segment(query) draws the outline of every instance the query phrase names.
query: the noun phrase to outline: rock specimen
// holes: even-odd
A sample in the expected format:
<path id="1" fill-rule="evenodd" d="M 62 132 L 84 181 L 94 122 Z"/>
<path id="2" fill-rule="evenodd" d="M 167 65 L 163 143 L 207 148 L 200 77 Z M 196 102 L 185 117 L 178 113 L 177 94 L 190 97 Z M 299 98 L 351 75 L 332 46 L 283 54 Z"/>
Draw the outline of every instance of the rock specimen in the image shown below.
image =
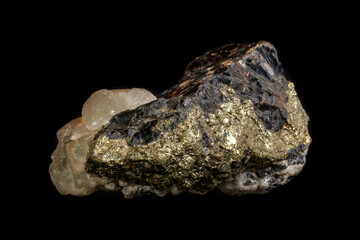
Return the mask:
<path id="1" fill-rule="evenodd" d="M 203 194 L 217 187 L 226 194 L 264 193 L 287 182 L 301 171 L 305 163 L 305 157 L 311 140 L 307 128 L 308 118 L 296 94 L 293 83 L 286 80 L 275 49 L 269 42 L 259 42 L 251 44 L 230 44 L 206 53 L 192 61 L 186 68 L 184 76 L 179 83 L 159 96 L 157 100 L 150 97 L 145 99 L 142 94 L 130 96 L 137 99 L 136 105 L 127 96 L 128 92 L 100 90 L 85 103 L 83 111 L 83 120 L 79 119 L 73 121 L 58 131 L 59 144 L 53 155 L 53 162 L 50 167 L 50 174 L 55 185 L 61 194 L 86 195 L 98 189 L 104 189 L 122 192 L 126 198 L 152 193 L 163 196 L 170 192 L 174 195 L 184 191 Z M 95 111 L 86 106 L 92 104 L 98 105 Z M 119 104 L 115 99 L 128 104 Z M 110 105 L 111 111 L 106 110 Z"/>

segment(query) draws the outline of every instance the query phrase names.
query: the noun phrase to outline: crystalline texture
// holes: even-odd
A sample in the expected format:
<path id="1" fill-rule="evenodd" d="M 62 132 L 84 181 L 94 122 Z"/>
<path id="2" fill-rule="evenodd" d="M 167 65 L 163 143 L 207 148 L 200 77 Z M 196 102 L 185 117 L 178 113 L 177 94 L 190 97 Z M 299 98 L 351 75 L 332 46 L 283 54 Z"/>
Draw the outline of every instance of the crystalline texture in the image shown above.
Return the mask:
<path id="1" fill-rule="evenodd" d="M 58 131 L 59 144 L 53 155 L 54 162 L 50 172 L 54 183 L 62 194 L 85 195 L 97 189 L 122 192 L 127 199 L 151 193 L 163 197 L 169 192 L 176 195 L 184 191 L 201 194 L 217 188 L 229 195 L 267 192 L 276 187 L 285 184 L 301 171 L 306 161 L 305 157 L 311 142 L 307 127 L 309 118 L 302 107 L 296 93 L 294 84 L 286 80 L 274 46 L 266 42 L 259 42 L 250 44 L 230 44 L 208 52 L 197 58 L 186 67 L 184 76 L 180 82 L 159 96 L 157 100 L 139 89 L 110 91 L 101 90 L 93 94 L 83 107 L 83 120 L 73 121 Z"/>

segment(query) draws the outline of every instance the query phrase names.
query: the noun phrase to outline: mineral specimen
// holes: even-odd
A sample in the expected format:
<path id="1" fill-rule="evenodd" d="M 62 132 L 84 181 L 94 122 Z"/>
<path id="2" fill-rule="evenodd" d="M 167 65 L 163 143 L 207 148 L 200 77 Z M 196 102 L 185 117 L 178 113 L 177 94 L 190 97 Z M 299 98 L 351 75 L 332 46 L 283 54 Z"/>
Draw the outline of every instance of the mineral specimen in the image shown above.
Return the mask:
<path id="1" fill-rule="evenodd" d="M 145 90 L 101 90 L 93 94 L 84 105 L 81 118 L 73 120 L 58 131 L 57 135 L 59 144 L 52 156 L 53 161 L 50 167 L 51 178 L 60 193 L 80 196 L 87 195 L 99 189 L 122 192 L 126 198 L 152 193 L 162 197 L 169 192 L 175 195 L 183 191 L 202 194 L 216 188 L 229 195 L 252 193 L 265 193 L 278 186 L 286 183 L 301 171 L 305 163 L 305 157 L 311 142 L 307 127 L 309 119 L 297 97 L 293 83 L 286 80 L 275 49 L 270 43 L 263 42 L 248 44 L 230 44 L 208 52 L 192 61 L 186 68 L 184 76 L 179 83 L 156 98 Z"/>

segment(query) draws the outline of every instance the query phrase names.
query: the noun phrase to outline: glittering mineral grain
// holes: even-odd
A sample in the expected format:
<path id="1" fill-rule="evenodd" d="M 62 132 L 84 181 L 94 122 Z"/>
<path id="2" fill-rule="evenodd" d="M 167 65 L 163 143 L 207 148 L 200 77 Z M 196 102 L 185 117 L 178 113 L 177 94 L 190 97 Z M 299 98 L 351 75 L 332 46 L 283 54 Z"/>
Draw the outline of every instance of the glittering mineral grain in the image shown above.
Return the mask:
<path id="1" fill-rule="evenodd" d="M 157 100 L 146 100 L 144 105 L 128 107 L 126 111 L 112 102 L 112 97 L 103 93 L 96 101 L 100 107 L 95 111 L 97 121 L 93 120 L 94 115 L 83 110 L 83 116 L 90 120 L 91 124 L 86 121 L 71 122 L 58 132 L 59 145 L 53 156 L 53 161 L 50 171 L 54 183 L 62 194 L 87 195 L 98 189 L 121 191 L 126 198 L 152 193 L 163 196 L 170 192 L 174 195 L 184 191 L 196 193 L 205 193 L 217 187 L 226 194 L 264 193 L 287 182 L 301 171 L 305 163 L 305 158 L 311 139 L 307 130 L 308 117 L 303 109 L 294 89 L 294 84 L 285 79 L 282 67 L 278 60 L 275 48 L 266 41 L 250 44 L 229 44 L 198 57 L 187 66 L 184 76 L 179 83 L 159 96 Z M 81 173 L 65 181 L 60 175 L 59 159 L 69 163 L 64 171 Z M 112 113 L 105 116 L 102 107 L 111 105 L 118 114 Z M 83 188 L 80 194 L 76 191 L 62 191 L 68 184 L 70 189 L 76 189 L 76 184 Z M 83 134 L 82 124 L 85 124 L 90 134 Z M 133 99 L 142 96 L 134 94 Z M 132 100 L 127 99 L 130 105 Z"/>

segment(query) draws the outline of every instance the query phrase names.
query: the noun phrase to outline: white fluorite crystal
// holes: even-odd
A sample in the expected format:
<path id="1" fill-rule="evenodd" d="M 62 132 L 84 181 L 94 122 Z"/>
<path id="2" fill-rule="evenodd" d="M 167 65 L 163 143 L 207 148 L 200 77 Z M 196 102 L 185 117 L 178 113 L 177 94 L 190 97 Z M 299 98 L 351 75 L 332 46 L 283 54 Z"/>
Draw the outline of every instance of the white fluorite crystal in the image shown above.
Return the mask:
<path id="1" fill-rule="evenodd" d="M 104 125 L 108 123 L 112 116 L 125 110 L 130 109 L 134 109 L 139 106 L 157 99 L 154 95 L 145 89 L 134 88 L 132 89 L 127 89 L 109 90 L 103 89 L 93 93 L 90 97 L 85 103 L 83 107 L 82 112 L 83 121 L 87 128 L 94 131 L 100 129 Z"/>
<path id="2" fill-rule="evenodd" d="M 101 178 L 90 174 L 85 171 L 85 163 L 90 144 L 96 133 L 115 115 L 127 109 L 132 109 L 157 99 L 154 95 L 145 89 L 134 88 L 128 89 L 109 90 L 103 89 L 93 93 L 85 103 L 82 110 L 82 117 L 73 120 L 61 128 L 57 133 L 58 144 L 56 149 L 51 156 L 52 160 L 49 169 L 50 176 L 55 186 L 60 193 L 64 195 L 70 194 L 77 196 L 85 196 L 91 194 L 99 188 L 114 190 L 117 185 L 108 179 L 103 177 Z"/>

